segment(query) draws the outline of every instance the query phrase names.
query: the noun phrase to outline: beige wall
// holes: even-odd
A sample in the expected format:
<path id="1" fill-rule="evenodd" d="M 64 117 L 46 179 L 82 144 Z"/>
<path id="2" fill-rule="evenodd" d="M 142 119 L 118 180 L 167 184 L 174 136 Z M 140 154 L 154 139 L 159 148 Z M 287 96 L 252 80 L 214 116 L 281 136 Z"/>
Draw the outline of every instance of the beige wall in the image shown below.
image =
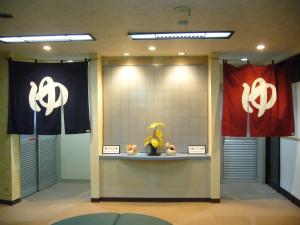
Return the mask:
<path id="1" fill-rule="evenodd" d="M 212 156 L 211 163 L 199 161 L 171 162 L 167 165 L 177 165 L 167 170 L 164 176 L 166 178 L 170 171 L 175 171 L 186 162 L 188 166 L 183 168 L 191 168 L 192 178 L 195 175 L 204 179 L 205 186 L 200 188 L 202 194 L 198 193 L 196 196 L 207 197 L 207 188 L 210 188 L 210 198 L 220 198 L 220 132 L 219 128 L 220 124 L 218 103 L 219 104 L 220 92 L 219 84 L 221 80 L 218 60 L 209 62 L 209 88 L 211 88 L 209 92 L 209 104 L 211 104 L 209 111 L 210 118 L 209 121 L 209 144 L 208 142 L 209 151 Z M 0 97 L 1 95 L 0 107 L 1 112 L 0 123 L 0 199 L 9 200 L 14 200 L 20 197 L 19 139 L 17 135 L 6 135 L 7 121 L 8 99 L 8 73 L 7 62 L 5 58 L 8 54 L 0 54 Z M 98 55 L 90 55 L 91 58 L 99 58 L 90 63 L 89 74 L 89 84 L 91 121 L 92 127 L 90 151 L 91 167 L 91 198 L 97 198 L 101 197 L 100 193 L 108 187 L 101 178 L 104 174 L 105 169 L 100 164 L 99 156 L 103 145 L 103 99 L 102 94 L 103 90 L 102 85 L 102 62 Z M 200 181 L 196 179 L 195 184 Z M 123 162 L 116 162 L 121 165 Z M 172 175 L 172 179 L 177 178 Z M 193 168 L 199 168 L 196 170 L 192 169 Z M 201 168 L 202 172 L 198 173 Z M 123 186 L 121 182 L 119 186 Z M 140 164 L 138 162 L 133 164 Z M 131 171 L 133 173 L 136 169 Z"/>
<path id="2" fill-rule="evenodd" d="M 210 194 L 210 159 L 167 161 L 155 161 L 151 160 L 147 161 L 110 159 L 101 159 L 101 197 L 124 197 L 147 198 L 209 198 Z"/>
<path id="3" fill-rule="evenodd" d="M 7 126 L 8 104 L 8 64 L 6 58 L 10 53 L 0 53 L 0 94 L 1 98 L 0 105 L 0 200 L 6 200 L 11 201 L 20 198 L 20 175 L 19 152 L 19 135 L 7 135 Z"/>
<path id="4" fill-rule="evenodd" d="M 208 76 L 207 65 L 126 65 L 118 66 L 114 65 L 103 67 L 104 107 L 104 145 L 120 145 L 120 152 L 126 152 L 126 147 L 129 143 L 137 145 L 140 152 L 146 152 L 143 143 L 144 138 L 153 132 L 146 128 L 153 122 L 161 121 L 166 124 L 166 128 L 163 128 L 164 138 L 165 141 L 176 145 L 177 152 L 188 153 L 188 145 L 203 145 L 207 146 L 207 130 L 208 126 L 207 109 L 207 82 Z"/>
<path id="5" fill-rule="evenodd" d="M 99 171 L 100 171 L 98 183 L 100 192 L 98 197 L 157 197 L 161 198 L 166 197 L 174 197 L 203 198 L 220 199 L 220 150 L 221 146 L 220 141 L 220 110 L 221 76 L 220 63 L 218 59 L 218 54 L 211 54 L 208 64 L 209 69 L 208 76 L 208 103 L 209 107 L 208 112 L 209 116 L 208 123 L 208 149 L 212 159 L 200 160 L 168 161 L 143 161 L 109 160 L 106 159 L 100 160 Z M 145 58 L 142 63 L 135 59 L 118 60 L 110 59 L 104 59 L 104 64 L 117 65 L 126 65 L 126 61 L 131 65 L 149 65 L 156 60 Z M 159 62 L 172 62 L 168 65 L 175 65 L 179 61 L 174 57 L 161 57 Z M 197 57 L 193 57 L 193 62 L 198 61 Z M 199 64 L 208 63 L 204 59 Z M 189 60 L 187 57 L 185 63 L 189 64 Z M 98 104 L 98 107 L 102 106 L 102 102 Z M 100 152 L 103 145 L 99 145 Z M 98 91 L 103 92 L 102 87 Z"/>
<path id="6" fill-rule="evenodd" d="M 99 55 L 95 54 L 91 54 L 90 57 L 94 59 L 89 64 L 88 80 L 89 84 L 90 113 L 91 128 L 90 141 L 90 171 L 91 193 L 91 198 L 100 198 L 100 182 L 99 159 L 99 155 L 103 151 L 101 151 L 103 144 L 103 108 L 102 85 L 102 61 Z"/>
<path id="7" fill-rule="evenodd" d="M 300 200 L 300 82 L 292 84 L 293 92 L 294 107 L 295 127 L 295 137 L 281 137 L 280 140 L 280 186 L 287 191 Z"/>
<path id="8" fill-rule="evenodd" d="M 208 139 L 208 151 L 211 155 L 211 191 L 210 195 L 211 199 L 220 199 L 220 183 L 221 163 L 220 159 L 221 153 L 220 155 L 221 149 L 221 123 L 220 118 L 221 116 L 220 111 L 221 101 L 220 103 L 221 97 L 221 79 L 222 81 L 221 65 L 219 59 L 219 54 L 215 53 L 211 53 L 209 57 L 208 68 L 208 112 L 209 116 L 208 123 L 209 130 Z"/>

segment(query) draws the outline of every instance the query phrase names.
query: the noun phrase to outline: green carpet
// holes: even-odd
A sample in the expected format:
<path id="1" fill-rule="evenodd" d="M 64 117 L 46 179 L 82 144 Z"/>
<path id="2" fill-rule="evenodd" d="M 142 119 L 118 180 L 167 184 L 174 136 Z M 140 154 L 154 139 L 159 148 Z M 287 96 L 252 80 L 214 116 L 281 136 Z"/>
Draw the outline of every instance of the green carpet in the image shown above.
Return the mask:
<path id="1" fill-rule="evenodd" d="M 115 225 L 117 221 L 120 216 L 120 214 L 116 213 L 99 213 L 95 214 L 92 214 L 82 215 L 65 219 L 61 221 L 59 221 L 53 224 L 54 225 L 103 225 Z"/>
<path id="2" fill-rule="evenodd" d="M 110 213 L 99 213 L 95 214 L 92 214 L 82 215 L 65 219 L 61 221 L 59 221 L 51 225 L 173 225 L 165 221 L 155 217 L 144 215 L 138 214 L 124 213 L 126 214 Z"/>
<path id="3" fill-rule="evenodd" d="M 117 225 L 171 225 L 171 224 L 161 219 L 154 217 L 138 214 L 131 214 L 127 213 L 129 214 L 122 214 L 119 218 L 116 224 Z"/>

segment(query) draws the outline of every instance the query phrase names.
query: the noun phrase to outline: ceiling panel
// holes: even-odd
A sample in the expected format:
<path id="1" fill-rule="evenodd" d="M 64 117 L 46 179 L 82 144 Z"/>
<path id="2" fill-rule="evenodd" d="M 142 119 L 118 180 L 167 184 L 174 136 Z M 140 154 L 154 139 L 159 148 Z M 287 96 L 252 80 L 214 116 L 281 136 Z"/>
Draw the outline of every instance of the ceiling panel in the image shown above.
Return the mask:
<path id="1" fill-rule="evenodd" d="M 220 52 L 227 57 L 236 57 L 247 56 L 251 59 L 261 61 L 284 57 L 300 52 L 300 0 L 294 0 L 184 0 L 117 0 L 49 0 L 45 1 L 37 0 L 0 0 L 1 12 L 14 14 L 14 19 L 0 19 L 0 36 L 17 35 L 76 33 L 92 33 L 98 41 L 92 42 L 64 43 L 51 43 L 52 49 L 52 54 L 84 54 L 97 51 L 102 56 L 119 56 L 124 52 L 129 52 L 134 56 L 161 55 L 176 55 L 178 51 L 183 51 L 190 55 L 205 55 L 212 51 Z M 229 40 L 174 40 L 152 41 L 132 41 L 127 36 L 127 32 L 176 31 L 201 31 L 204 30 L 234 30 L 235 34 Z M 0 44 L 0 50 L 31 54 L 43 54 L 42 43 L 28 44 L 5 44 Z M 191 16 L 183 15 L 176 12 L 173 8 L 183 4 L 193 6 Z M 256 51 L 255 46 L 261 42 L 266 44 L 266 50 L 260 54 Z M 188 26 L 184 27 L 178 25 L 178 20 L 182 18 L 189 20 Z M 152 44 L 156 46 L 158 50 L 153 53 L 148 51 L 147 47 Z"/>

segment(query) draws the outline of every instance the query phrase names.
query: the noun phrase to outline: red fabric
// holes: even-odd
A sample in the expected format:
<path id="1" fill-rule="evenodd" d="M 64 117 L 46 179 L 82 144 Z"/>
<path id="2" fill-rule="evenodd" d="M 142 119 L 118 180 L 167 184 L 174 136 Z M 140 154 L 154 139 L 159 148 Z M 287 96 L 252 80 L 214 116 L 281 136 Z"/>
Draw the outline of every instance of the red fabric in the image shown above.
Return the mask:
<path id="1" fill-rule="evenodd" d="M 277 86 L 278 98 L 277 113 L 276 111 L 277 119 L 277 128 L 273 135 L 274 136 L 290 136 L 295 134 L 294 119 L 293 101 L 293 97 L 291 85 L 291 76 L 292 66 L 291 61 L 289 61 L 280 64 L 276 64 L 275 70 L 276 72 Z"/>
<path id="2" fill-rule="evenodd" d="M 291 82 L 289 72 L 290 67 L 288 63 L 283 64 L 263 66 L 246 65 L 238 68 L 224 62 L 223 67 L 224 78 L 223 85 L 223 98 L 222 131 L 222 136 L 246 136 L 247 132 L 247 110 L 249 113 L 249 122 L 250 136 L 256 137 L 265 136 L 286 136 L 293 135 L 294 131 L 293 105 L 291 87 Z M 244 102 L 242 100 L 244 95 Z"/>
<path id="3" fill-rule="evenodd" d="M 242 84 L 244 79 L 244 66 L 238 69 L 224 62 L 223 67 L 223 101 L 222 124 L 222 136 L 246 136 L 247 126 L 247 114 L 244 110 L 241 103 L 241 97 L 243 92 L 243 88 Z"/>

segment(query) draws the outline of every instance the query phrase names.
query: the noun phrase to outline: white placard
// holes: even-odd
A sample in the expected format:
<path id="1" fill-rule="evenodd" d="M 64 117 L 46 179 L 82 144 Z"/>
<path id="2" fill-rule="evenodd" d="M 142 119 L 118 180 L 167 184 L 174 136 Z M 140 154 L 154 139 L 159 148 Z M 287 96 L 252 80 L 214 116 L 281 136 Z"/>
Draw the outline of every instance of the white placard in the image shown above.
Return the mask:
<path id="1" fill-rule="evenodd" d="M 108 146 L 103 146 L 103 150 L 102 153 L 105 154 L 120 154 L 120 146 L 118 145 L 106 145 Z"/>
<path id="2" fill-rule="evenodd" d="M 206 154 L 206 147 L 205 145 L 201 146 L 196 146 L 196 145 L 194 146 L 188 146 L 188 153 L 191 154 Z"/>

